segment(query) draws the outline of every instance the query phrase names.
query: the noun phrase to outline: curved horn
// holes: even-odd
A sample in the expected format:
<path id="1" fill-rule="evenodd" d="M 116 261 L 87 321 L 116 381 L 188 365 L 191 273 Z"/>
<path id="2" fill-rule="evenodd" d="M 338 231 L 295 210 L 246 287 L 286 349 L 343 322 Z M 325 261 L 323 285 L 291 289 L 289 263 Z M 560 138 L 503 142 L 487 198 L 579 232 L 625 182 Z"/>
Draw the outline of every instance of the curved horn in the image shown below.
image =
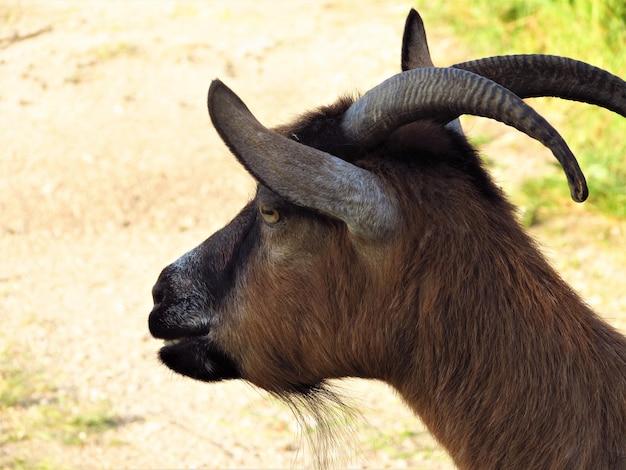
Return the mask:
<path id="1" fill-rule="evenodd" d="M 395 227 L 399 219 L 395 202 L 378 176 L 327 153 L 294 141 L 273 132 L 258 122 L 238 96 L 219 80 L 214 80 L 211 84 L 208 95 L 209 114 L 217 132 L 243 166 L 262 184 L 294 204 L 314 209 L 342 220 L 347 224 L 352 233 L 367 239 L 379 239 L 388 235 Z"/>
<path id="2" fill-rule="evenodd" d="M 515 94 L 494 82 L 476 74 L 456 68 L 420 68 L 397 74 L 366 93 L 347 110 L 342 121 L 342 129 L 350 140 L 361 145 L 375 146 L 400 126 L 421 119 L 433 119 L 446 124 L 463 113 L 494 119 L 516 128 L 542 143 L 551 150 L 563 168 L 567 177 L 572 199 L 580 203 L 588 197 L 588 191 L 584 176 L 574 156 L 563 139 L 551 125 Z"/>
<path id="3" fill-rule="evenodd" d="M 508 89 L 521 98 L 551 96 L 569 100 L 579 101 L 603 107 L 626 117 L 626 81 L 604 70 L 581 61 L 559 56 L 533 54 L 535 55 L 512 55 L 491 57 L 457 64 L 452 67 L 469 71 L 490 79 Z"/>

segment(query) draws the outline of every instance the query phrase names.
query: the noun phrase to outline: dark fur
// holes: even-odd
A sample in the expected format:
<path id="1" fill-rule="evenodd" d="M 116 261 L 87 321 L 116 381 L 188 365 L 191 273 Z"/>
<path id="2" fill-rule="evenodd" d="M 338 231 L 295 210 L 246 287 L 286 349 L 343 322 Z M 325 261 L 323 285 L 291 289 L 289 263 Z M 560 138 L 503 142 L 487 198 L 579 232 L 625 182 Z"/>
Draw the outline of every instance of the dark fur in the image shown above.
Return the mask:
<path id="1" fill-rule="evenodd" d="M 403 219 L 397 234 L 382 245 L 354 239 L 343 223 L 291 205 L 261 186 L 251 208 L 262 202 L 281 210 L 282 221 L 274 227 L 265 225 L 256 211 L 247 209 L 224 229 L 229 236 L 215 235 L 199 248 L 202 255 L 195 272 L 188 271 L 191 285 L 221 290 L 207 293 L 209 307 L 193 315 L 205 315 L 210 334 L 202 337 L 220 354 L 212 355 L 187 346 L 178 358 L 205 369 L 190 375 L 206 380 L 240 377 L 281 397 L 299 397 L 313 407 L 326 379 L 350 376 L 384 380 L 396 388 L 461 468 L 546 469 L 592 469 L 626 468 L 626 339 L 589 309 L 548 264 L 516 220 L 513 209 L 487 175 L 477 155 L 462 136 L 433 122 L 418 122 L 401 128 L 374 150 L 347 146 L 336 125 L 351 99 L 342 99 L 335 105 L 307 115 L 294 124 L 277 130 L 307 145 L 325 150 L 381 175 L 399 202 Z M 181 268 L 166 268 L 158 284 L 159 297 L 182 295 L 172 273 L 180 274 Z M 150 322 L 156 336 L 169 337 L 152 326 L 177 323 L 156 304 Z M 217 367 L 224 361 L 229 375 L 206 374 L 211 359 Z M 225 258 L 210 266 L 201 261 L 216 258 L 216 253 Z M 232 246 L 246 246 L 243 256 Z M 223 266 L 238 266 L 228 272 Z"/>

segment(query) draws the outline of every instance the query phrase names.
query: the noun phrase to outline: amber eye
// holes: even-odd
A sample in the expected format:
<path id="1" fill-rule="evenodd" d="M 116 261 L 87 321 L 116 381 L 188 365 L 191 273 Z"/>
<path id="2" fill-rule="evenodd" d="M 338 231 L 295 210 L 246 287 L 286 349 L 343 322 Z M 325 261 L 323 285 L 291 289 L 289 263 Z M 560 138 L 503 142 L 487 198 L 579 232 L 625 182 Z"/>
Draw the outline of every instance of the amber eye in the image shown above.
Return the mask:
<path id="1" fill-rule="evenodd" d="M 270 225 L 276 224 L 280 219 L 280 213 L 276 210 L 270 207 L 264 205 L 260 205 L 259 210 L 262 217 L 265 222 Z"/>

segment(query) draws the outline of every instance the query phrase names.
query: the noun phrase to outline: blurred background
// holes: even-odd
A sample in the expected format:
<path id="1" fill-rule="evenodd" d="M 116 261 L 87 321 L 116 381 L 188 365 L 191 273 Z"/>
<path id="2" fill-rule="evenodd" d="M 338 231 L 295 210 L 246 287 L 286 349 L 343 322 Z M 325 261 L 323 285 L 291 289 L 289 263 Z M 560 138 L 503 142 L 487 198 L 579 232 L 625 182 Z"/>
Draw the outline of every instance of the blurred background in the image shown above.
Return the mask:
<path id="1" fill-rule="evenodd" d="M 175 376 L 157 362 L 158 343 L 146 330 L 152 287 L 161 269 L 227 223 L 254 192 L 254 182 L 229 154 L 210 125 L 205 105 L 209 82 L 218 76 L 240 95 L 263 124 L 276 125 L 347 92 L 368 89 L 400 70 L 400 46 L 405 17 L 412 6 L 424 17 L 434 62 L 441 66 L 490 55 L 518 53 L 549 53 L 579 58 L 626 78 L 626 6 L 621 0 L 445 1 L 346 0 L 342 1 L 83 1 L 0 0 L 0 468 L 276 468 L 312 466 L 307 436 L 316 434 L 314 426 L 300 427 L 288 408 L 243 382 L 204 384 Z M 590 200 L 580 206 L 570 201 L 566 181 L 548 150 L 512 129 L 485 119 L 463 118 L 463 128 L 485 158 L 494 177 L 520 209 L 520 217 L 566 280 L 615 326 L 626 332 L 626 120 L 608 111 L 578 103 L 539 98 L 530 102 L 564 135 L 588 175 Z M 337 384 L 363 414 L 352 423 L 341 451 L 349 468 L 453 468 L 447 456 L 391 390 L 379 383 L 349 380 Z"/>

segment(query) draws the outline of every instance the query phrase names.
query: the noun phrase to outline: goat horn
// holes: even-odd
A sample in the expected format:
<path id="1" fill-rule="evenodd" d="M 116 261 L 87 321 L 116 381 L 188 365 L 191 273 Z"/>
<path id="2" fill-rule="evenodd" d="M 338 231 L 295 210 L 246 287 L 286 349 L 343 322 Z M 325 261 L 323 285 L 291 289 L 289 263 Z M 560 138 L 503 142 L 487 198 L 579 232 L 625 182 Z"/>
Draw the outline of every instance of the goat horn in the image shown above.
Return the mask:
<path id="1" fill-rule="evenodd" d="M 522 98 L 550 96 L 597 105 L 626 117 L 626 81 L 604 70 L 581 61 L 558 56 L 535 54 L 533 55 L 512 55 L 491 57 L 457 64 L 452 67 L 469 71 L 490 79 L 508 89 Z"/>
<path id="2" fill-rule="evenodd" d="M 342 129 L 348 139 L 361 145 L 374 146 L 380 143 L 391 133 L 402 125 L 421 119 L 434 119 L 445 124 L 463 114 L 468 114 L 494 119 L 516 128 L 542 143 L 551 150 L 563 168 L 567 178 L 572 199 L 578 202 L 584 201 L 589 196 L 585 178 L 574 156 L 563 139 L 549 123 L 513 92 L 482 76 L 456 68 L 419 68 L 397 74 L 366 93 L 347 110 L 342 121 Z"/>
<path id="3" fill-rule="evenodd" d="M 396 204 L 377 175 L 325 152 L 299 143 L 278 134 L 261 125 L 237 95 L 219 80 L 214 80 L 211 84 L 208 95 L 208 105 L 210 117 L 219 135 L 244 167 L 262 184 L 295 205 L 314 209 L 344 221 L 355 235 L 368 239 L 382 239 L 393 231 L 398 221 Z"/>

